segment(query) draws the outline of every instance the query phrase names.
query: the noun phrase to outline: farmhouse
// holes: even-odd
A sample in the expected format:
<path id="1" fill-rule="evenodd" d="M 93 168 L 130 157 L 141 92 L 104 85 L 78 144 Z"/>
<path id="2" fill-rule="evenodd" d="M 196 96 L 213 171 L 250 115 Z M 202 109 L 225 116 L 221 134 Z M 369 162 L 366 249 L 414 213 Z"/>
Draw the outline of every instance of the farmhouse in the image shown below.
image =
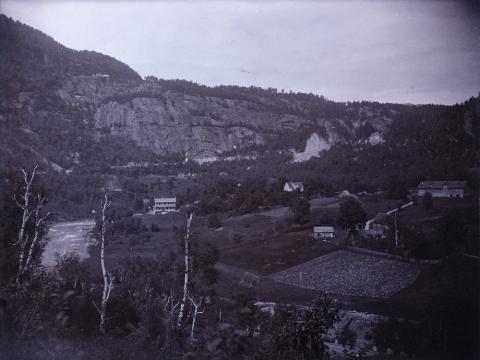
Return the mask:
<path id="1" fill-rule="evenodd" d="M 466 185 L 466 181 L 422 181 L 418 186 L 418 196 L 423 196 L 426 192 L 430 192 L 432 195 L 432 197 L 455 198 L 463 198 L 464 194 L 464 189 Z"/>
<path id="2" fill-rule="evenodd" d="M 376 238 L 385 238 L 387 233 L 389 229 L 388 218 L 388 214 L 384 213 L 379 213 L 372 219 L 366 222 L 365 227 L 364 234 L 367 235 L 372 236 Z"/>
<path id="3" fill-rule="evenodd" d="M 291 192 L 298 191 L 303 192 L 304 190 L 304 186 L 302 182 L 295 182 L 287 181 L 284 186 L 284 191 L 287 192 Z"/>
<path id="4" fill-rule="evenodd" d="M 314 227 L 314 229 L 313 234 L 315 239 L 331 239 L 335 237 L 335 232 L 333 226 L 317 226 L 319 227 Z"/>
<path id="5" fill-rule="evenodd" d="M 385 238 L 387 233 L 389 230 L 393 220 L 388 220 L 392 215 L 394 220 L 399 210 L 400 211 L 414 204 L 412 201 L 403 205 L 388 211 L 384 213 L 379 213 L 373 218 L 367 221 L 363 231 L 364 235 L 372 236 L 378 238 Z"/>
<path id="6" fill-rule="evenodd" d="M 154 201 L 154 206 L 153 210 L 155 215 L 156 214 L 163 213 L 176 211 L 176 198 L 155 198 Z"/>

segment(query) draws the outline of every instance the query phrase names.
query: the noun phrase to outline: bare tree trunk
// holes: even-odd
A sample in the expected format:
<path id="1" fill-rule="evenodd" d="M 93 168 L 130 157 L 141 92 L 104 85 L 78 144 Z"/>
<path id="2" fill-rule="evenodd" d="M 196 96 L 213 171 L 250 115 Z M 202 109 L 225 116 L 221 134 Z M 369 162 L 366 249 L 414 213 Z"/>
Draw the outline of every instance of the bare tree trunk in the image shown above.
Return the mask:
<path id="1" fill-rule="evenodd" d="M 23 176 L 25 185 L 23 194 L 20 197 L 20 201 L 18 201 L 15 195 L 14 198 L 18 207 L 22 209 L 22 220 L 18 235 L 17 242 L 20 248 L 18 268 L 16 283 L 18 286 L 20 283 L 22 274 L 24 273 L 24 262 L 26 247 L 28 241 L 28 237 L 25 232 L 27 223 L 31 216 L 32 212 L 29 208 L 30 204 L 30 199 L 32 192 L 32 185 L 36 172 L 37 166 L 35 166 L 30 175 L 30 177 L 24 169 L 21 170 Z"/>
<path id="2" fill-rule="evenodd" d="M 25 250 L 25 244 L 22 242 L 20 245 L 20 250 L 19 259 L 18 270 L 16 280 L 16 284 L 17 286 L 20 285 L 21 279 L 23 272 L 23 262 Z M 25 241 L 26 243 L 28 240 L 28 236 L 26 236 Z"/>
<path id="3" fill-rule="evenodd" d="M 189 296 L 189 298 L 194 308 L 193 316 L 192 318 L 191 333 L 191 337 L 192 341 L 195 341 L 196 340 L 194 336 L 195 328 L 196 321 L 198 314 L 203 314 L 203 311 L 199 311 L 199 309 L 202 305 L 203 301 L 203 297 L 200 297 L 200 299 L 198 303 L 195 302 L 194 298 L 193 298 Z"/>
<path id="4" fill-rule="evenodd" d="M 182 323 L 185 311 L 185 307 L 188 295 L 188 290 L 190 270 L 190 260 L 189 247 L 190 233 L 191 223 L 193 216 L 193 211 L 188 218 L 187 222 L 186 231 L 184 238 L 184 265 L 185 267 L 184 272 L 184 276 L 183 295 L 181 300 L 179 313 L 177 323 L 178 327 L 180 327 Z"/>
<path id="5" fill-rule="evenodd" d="M 39 194 L 37 194 L 37 200 L 34 212 L 35 216 L 34 236 L 29 246 L 28 254 L 27 258 L 23 267 L 23 273 L 28 270 L 30 266 L 34 249 L 37 242 L 40 236 L 41 226 L 44 221 L 51 215 L 49 211 L 45 216 L 41 216 L 41 211 L 46 204 L 46 197 Z"/>
<path id="6" fill-rule="evenodd" d="M 162 349 L 167 349 L 170 345 L 171 330 L 174 329 L 175 325 L 175 309 L 179 306 L 180 302 L 174 303 L 174 294 L 172 289 L 169 295 L 164 295 L 161 301 L 162 301 L 164 310 L 167 317 L 167 325 L 164 339 Z M 161 338 L 159 336 L 158 341 L 159 346 L 160 344 Z"/>
<path id="7" fill-rule="evenodd" d="M 103 286 L 102 299 L 100 309 L 96 308 L 99 312 L 100 316 L 100 320 L 99 329 L 101 333 L 106 333 L 106 317 L 107 307 L 111 292 L 113 288 L 113 284 L 115 277 L 110 274 L 106 267 L 105 262 L 105 254 L 106 232 L 106 221 L 105 212 L 107 208 L 111 205 L 111 201 L 108 199 L 108 195 L 106 192 L 102 206 L 101 224 L 100 245 L 101 246 L 100 259 L 102 271 L 103 281 Z"/>

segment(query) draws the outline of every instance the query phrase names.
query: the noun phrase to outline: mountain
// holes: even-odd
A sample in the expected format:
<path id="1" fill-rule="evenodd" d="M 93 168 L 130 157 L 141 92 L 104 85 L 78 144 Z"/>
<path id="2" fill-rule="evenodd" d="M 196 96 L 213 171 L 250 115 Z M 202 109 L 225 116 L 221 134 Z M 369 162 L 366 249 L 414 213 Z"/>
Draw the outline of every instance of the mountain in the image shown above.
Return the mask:
<path id="1" fill-rule="evenodd" d="M 361 147 L 389 146 L 390 142 L 396 146 L 416 147 L 413 138 L 421 142 L 439 126 L 453 117 L 456 122 L 455 138 L 447 139 L 447 144 L 472 139 L 478 130 L 476 100 L 455 107 L 427 105 L 417 106 L 366 102 L 338 103 L 313 94 L 285 93 L 272 89 L 230 86 L 208 87 L 181 80 L 163 80 L 152 77 L 142 78 L 128 66 L 108 56 L 93 52 L 70 50 L 39 31 L 0 15 L 0 134 L 2 139 L 0 161 L 40 161 L 59 171 L 85 166 L 100 168 L 132 162 L 154 161 L 160 157 L 171 156 L 202 161 L 206 159 L 221 158 L 232 154 L 254 156 L 271 150 L 290 154 L 294 161 L 305 161 L 339 144 Z M 405 141 L 401 145 L 397 140 L 403 136 Z"/>
<path id="2" fill-rule="evenodd" d="M 0 67 L 3 89 L 15 89 L 20 86 L 27 87 L 25 90 L 39 82 L 45 82 L 49 83 L 56 81 L 60 82 L 70 76 L 89 75 L 99 73 L 107 73 L 116 80 L 141 80 L 139 75 L 126 65 L 108 56 L 91 51 L 77 51 L 67 48 L 41 32 L 19 22 L 15 22 L 4 15 L 0 15 L 0 48 L 2 56 L 0 62 Z"/>
<path id="3" fill-rule="evenodd" d="M 127 94 L 117 93 L 113 96 L 102 99 L 94 114 L 95 126 L 98 130 L 133 140 L 139 145 L 150 149 L 158 154 L 179 153 L 190 159 L 202 159 L 248 148 L 259 150 L 273 145 L 280 140 L 279 148 L 302 147 L 310 136 L 315 133 L 328 146 L 339 141 L 366 140 L 377 136 L 381 140 L 382 135 L 391 123 L 396 110 L 377 108 L 367 105 L 348 106 L 335 103 L 314 95 L 277 93 L 274 89 L 245 88 L 229 86 L 209 88 L 182 81 L 172 81 L 158 80 L 150 77 L 136 89 L 129 89 Z M 361 133 L 368 128 L 369 133 Z"/>

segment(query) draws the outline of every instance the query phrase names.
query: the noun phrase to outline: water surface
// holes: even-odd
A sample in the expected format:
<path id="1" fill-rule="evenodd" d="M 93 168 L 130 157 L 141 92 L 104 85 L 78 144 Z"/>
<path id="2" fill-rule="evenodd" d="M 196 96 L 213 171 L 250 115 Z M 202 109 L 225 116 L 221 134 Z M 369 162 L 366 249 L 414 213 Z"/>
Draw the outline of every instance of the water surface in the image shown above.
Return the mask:
<path id="1" fill-rule="evenodd" d="M 49 266 L 55 265 L 56 254 L 63 255 L 69 252 L 74 252 L 79 256 L 81 261 L 89 257 L 88 250 L 88 246 L 93 244 L 94 240 L 91 233 L 96 222 L 92 219 L 85 220 L 64 222 L 59 222 L 52 224 L 46 236 L 47 244 L 44 250 L 42 260 L 42 265 Z"/>

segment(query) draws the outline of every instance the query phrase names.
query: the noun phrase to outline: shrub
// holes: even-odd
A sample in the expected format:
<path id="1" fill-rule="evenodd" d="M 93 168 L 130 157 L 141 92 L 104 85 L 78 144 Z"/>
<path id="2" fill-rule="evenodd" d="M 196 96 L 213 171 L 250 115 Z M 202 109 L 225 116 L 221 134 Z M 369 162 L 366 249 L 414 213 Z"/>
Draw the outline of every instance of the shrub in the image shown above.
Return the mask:
<path id="1" fill-rule="evenodd" d="M 339 343 L 345 346 L 350 346 L 348 347 L 353 348 L 355 345 L 357 336 L 355 332 L 350 329 L 350 323 L 349 323 L 343 327 L 339 335 Z"/>
<path id="2" fill-rule="evenodd" d="M 423 196 L 422 200 L 422 204 L 425 210 L 429 211 L 430 210 L 433 208 L 433 198 L 431 193 L 427 191 Z"/>
<path id="3" fill-rule="evenodd" d="M 222 227 L 222 224 L 220 220 L 216 214 L 212 214 L 208 217 L 207 224 L 209 228 L 214 228 L 216 229 Z"/>

